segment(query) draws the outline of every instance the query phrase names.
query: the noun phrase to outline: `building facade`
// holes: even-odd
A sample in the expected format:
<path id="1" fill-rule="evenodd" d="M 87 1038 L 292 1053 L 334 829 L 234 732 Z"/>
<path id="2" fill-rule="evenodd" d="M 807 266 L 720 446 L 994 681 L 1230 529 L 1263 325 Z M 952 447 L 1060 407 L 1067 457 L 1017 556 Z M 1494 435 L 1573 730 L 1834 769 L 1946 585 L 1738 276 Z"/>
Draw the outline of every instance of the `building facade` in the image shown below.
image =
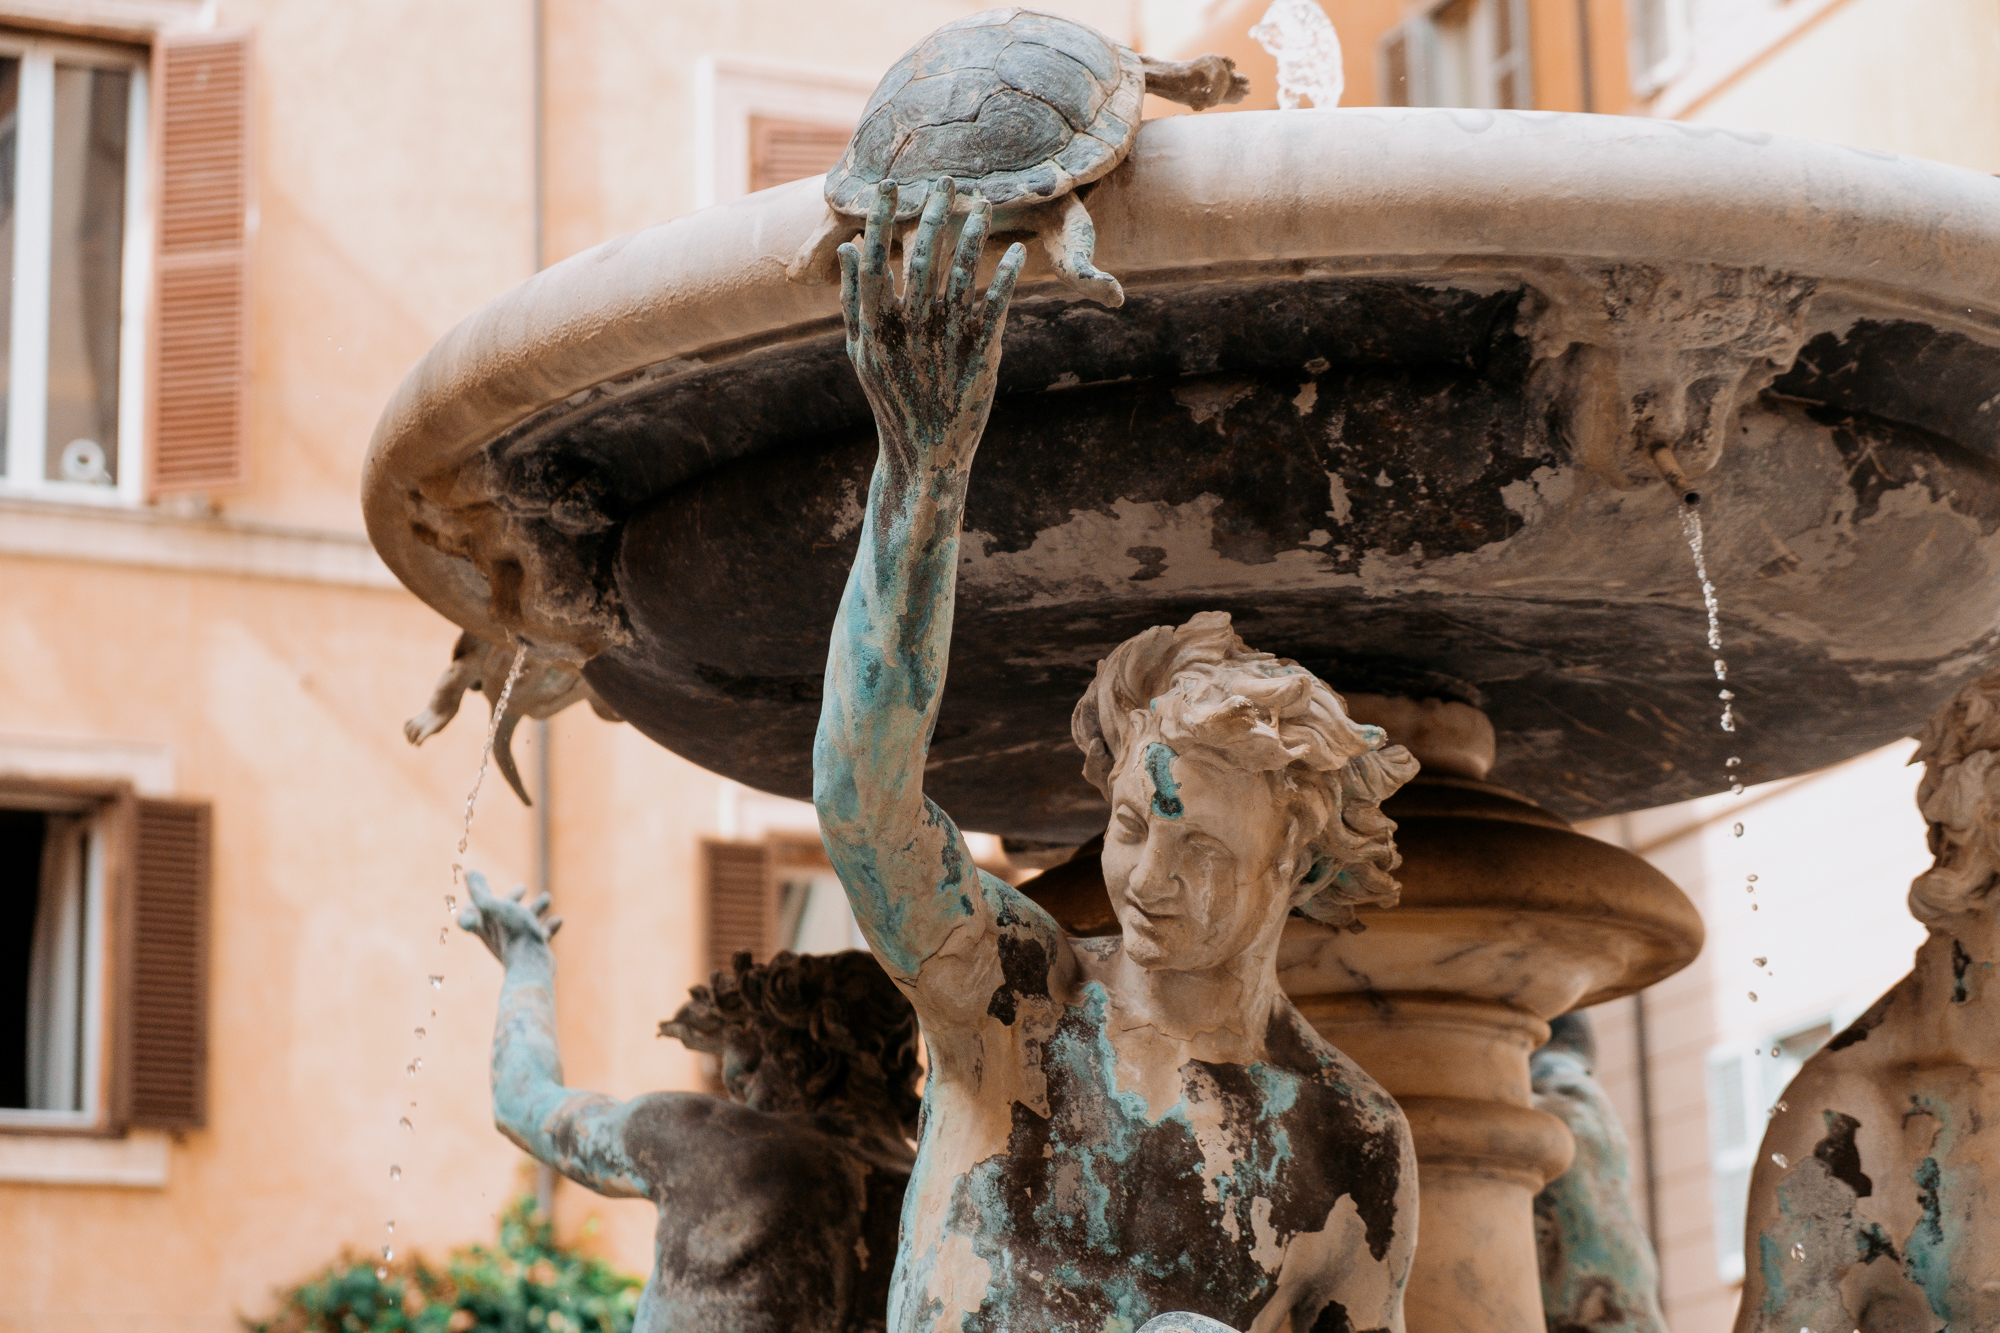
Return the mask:
<path id="1" fill-rule="evenodd" d="M 400 733 L 446 663 L 455 630 L 397 586 L 360 535 L 359 472 L 376 415 L 407 368 L 454 323 L 546 264 L 693 209 L 824 169 L 883 69 L 916 38 L 979 0 L 824 6 L 781 0 L 664 5 L 648 0 L 0 0 L 0 262 L 8 271 L 0 526 L 0 1330 L 224 1330 L 346 1247 L 443 1249 L 490 1234 L 494 1214 L 535 1175 L 489 1124 L 485 1053 L 500 969 L 448 923 L 454 863 L 553 889 L 568 924 L 557 945 L 567 1078 L 615 1094 L 707 1085 L 697 1059 L 652 1033 L 728 948 L 850 943 L 802 808 L 728 784 L 577 708 L 516 739 L 534 810 L 489 773 L 464 855 L 456 850 L 484 733 L 479 701 L 418 751 Z M 1724 1328 L 1733 1306 L 1728 1204 L 1783 1070 L 1899 974 L 1919 934 L 1901 910 L 1902 887 L 1924 860 L 1910 774 L 1887 752 L 1813 778 L 1594 827 L 1650 855 L 1702 905 L 1711 940 L 1703 960 L 1643 998 L 1600 1010 L 1605 1074 L 1647 1161 L 1675 1333 Z M 2000 171 L 2000 13 L 1972 0 L 1325 0 L 1343 41 L 1347 105 L 1471 105 L 1672 116 L 1721 131 L 1798 133 Z M 1276 64 L 1248 34 L 1268 0 L 1060 0 L 1049 5 L 1165 55 L 1219 49 L 1237 57 L 1271 107 Z M 651 1205 L 553 1189 L 558 1227 L 637 1272 L 650 1267 Z"/>

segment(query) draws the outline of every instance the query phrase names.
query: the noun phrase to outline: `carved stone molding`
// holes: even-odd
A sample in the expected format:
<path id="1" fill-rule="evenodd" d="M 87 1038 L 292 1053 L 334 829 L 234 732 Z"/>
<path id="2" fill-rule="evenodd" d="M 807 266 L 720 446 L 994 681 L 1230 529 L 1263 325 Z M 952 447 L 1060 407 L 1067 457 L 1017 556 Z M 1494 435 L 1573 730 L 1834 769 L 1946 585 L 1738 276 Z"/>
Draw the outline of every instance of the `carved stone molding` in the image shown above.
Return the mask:
<path id="1" fill-rule="evenodd" d="M 1553 424 L 1569 438 L 1580 462 L 1621 490 L 1661 475 L 1652 455 L 1661 446 L 1671 449 L 1688 478 L 1699 477 L 1718 463 L 1739 412 L 1797 359 L 1817 280 L 1769 269 L 1627 263 L 1575 268 L 1573 289 L 1547 292 L 1520 323 L 1537 356 L 1530 388 Z"/>

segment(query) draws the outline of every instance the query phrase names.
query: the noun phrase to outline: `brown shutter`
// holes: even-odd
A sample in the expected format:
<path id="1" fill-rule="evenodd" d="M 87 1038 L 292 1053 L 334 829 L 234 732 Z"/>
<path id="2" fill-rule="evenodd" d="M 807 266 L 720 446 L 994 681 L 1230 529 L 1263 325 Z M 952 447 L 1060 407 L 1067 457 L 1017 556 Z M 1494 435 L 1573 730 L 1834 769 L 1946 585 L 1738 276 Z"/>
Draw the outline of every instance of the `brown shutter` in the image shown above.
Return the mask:
<path id="1" fill-rule="evenodd" d="M 154 57 L 158 233 L 152 346 L 150 475 L 152 493 L 223 490 L 248 481 L 247 416 L 249 326 L 248 257 L 250 190 L 251 45 L 248 33 L 203 33 L 162 39 Z"/>
<path id="2" fill-rule="evenodd" d="M 753 192 L 807 177 L 822 175 L 839 162 L 851 135 L 851 129 L 810 123 L 772 120 L 753 116 L 750 125 L 751 152 L 750 188 Z"/>
<path id="3" fill-rule="evenodd" d="M 206 804 L 141 799 L 136 802 L 130 906 L 122 915 L 131 932 L 127 984 L 122 988 L 127 1046 L 127 1099 L 130 1124 L 175 1129 L 199 1128 L 205 1121 L 207 1026 L 207 948 L 210 865 L 210 807 Z"/>
<path id="4" fill-rule="evenodd" d="M 759 962 L 769 958 L 776 925 L 776 890 L 772 881 L 770 856 L 762 843 L 710 842 L 704 844 L 707 891 L 708 959 L 710 971 L 728 971 L 734 952 L 748 949 Z"/>

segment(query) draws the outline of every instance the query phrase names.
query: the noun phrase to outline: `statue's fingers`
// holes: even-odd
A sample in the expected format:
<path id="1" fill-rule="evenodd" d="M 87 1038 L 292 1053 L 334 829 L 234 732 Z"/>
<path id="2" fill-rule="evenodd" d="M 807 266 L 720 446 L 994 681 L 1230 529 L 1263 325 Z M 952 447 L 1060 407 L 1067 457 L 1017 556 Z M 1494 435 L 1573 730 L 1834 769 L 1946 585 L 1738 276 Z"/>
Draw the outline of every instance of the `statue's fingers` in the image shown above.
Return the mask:
<path id="1" fill-rule="evenodd" d="M 456 920 L 461 929 L 475 934 L 480 933 L 483 923 L 483 915 L 478 907 L 468 907 L 458 914 Z"/>
<path id="2" fill-rule="evenodd" d="M 552 901 L 551 895 L 546 891 L 537 895 L 530 905 L 530 909 L 538 918 L 547 913 Z"/>
<path id="3" fill-rule="evenodd" d="M 857 342 L 861 334 L 863 307 L 860 269 L 861 259 L 859 249 L 850 241 L 838 247 L 837 258 L 841 274 L 841 297 L 846 336 L 850 343 Z"/>
<path id="4" fill-rule="evenodd" d="M 940 179 L 931 188 L 911 246 L 905 295 L 906 303 L 913 306 L 929 301 L 934 291 L 934 265 L 941 227 L 949 217 L 955 194 L 955 182 L 948 176 Z"/>
<path id="5" fill-rule="evenodd" d="M 496 900 L 489 889 L 485 877 L 479 871 L 469 871 L 465 876 L 465 880 L 471 900 L 477 908 L 493 904 Z"/>
<path id="6" fill-rule="evenodd" d="M 975 285 L 977 270 L 991 224 L 991 206 L 984 199 L 975 200 L 959 237 L 945 298 L 947 305 L 956 306 L 964 304 Z"/>
<path id="7" fill-rule="evenodd" d="M 515 887 L 508 896 L 510 900 L 519 903 L 525 898 L 527 891 L 527 887 L 524 883 Z"/>
<path id="8" fill-rule="evenodd" d="M 550 919 L 546 924 L 546 936 L 552 940 L 564 924 L 564 918 L 558 916 Z"/>
<path id="9" fill-rule="evenodd" d="M 861 271 L 864 277 L 879 278 L 887 273 L 889 244 L 898 203 L 898 190 L 894 181 L 886 181 L 877 186 L 863 234 Z"/>
<path id="10" fill-rule="evenodd" d="M 1012 243 L 1000 261 L 983 303 L 986 338 L 993 337 L 1002 323 L 1019 275 L 1025 261 L 1026 251 L 1019 242 Z"/>

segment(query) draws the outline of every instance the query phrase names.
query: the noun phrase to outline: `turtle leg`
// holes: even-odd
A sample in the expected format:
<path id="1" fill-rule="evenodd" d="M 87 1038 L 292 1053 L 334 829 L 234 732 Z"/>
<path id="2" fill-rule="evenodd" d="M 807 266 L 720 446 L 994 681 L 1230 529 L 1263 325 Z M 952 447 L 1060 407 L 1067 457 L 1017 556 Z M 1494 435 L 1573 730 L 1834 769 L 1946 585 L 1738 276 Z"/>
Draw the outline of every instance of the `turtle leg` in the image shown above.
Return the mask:
<path id="1" fill-rule="evenodd" d="M 1083 295 L 1103 305 L 1114 308 L 1124 304 L 1124 294 L 1118 279 L 1094 267 L 1095 228 L 1087 210 L 1075 192 L 1036 210 L 1022 220 L 1034 230 L 1053 266 L 1066 284 Z"/>
<path id="2" fill-rule="evenodd" d="M 1150 56 L 1141 56 L 1147 92 L 1201 111 L 1218 104 L 1239 102 L 1247 96 L 1250 86 L 1247 77 L 1236 72 L 1233 59 L 1217 54 L 1207 54 L 1185 62 L 1163 60 Z"/>
<path id="3" fill-rule="evenodd" d="M 860 228 L 852 219 L 844 218 L 829 207 L 818 226 L 801 246 L 787 266 L 786 277 L 793 282 L 811 285 L 830 285 L 839 282 L 837 251 L 840 245 L 859 233 Z"/>

